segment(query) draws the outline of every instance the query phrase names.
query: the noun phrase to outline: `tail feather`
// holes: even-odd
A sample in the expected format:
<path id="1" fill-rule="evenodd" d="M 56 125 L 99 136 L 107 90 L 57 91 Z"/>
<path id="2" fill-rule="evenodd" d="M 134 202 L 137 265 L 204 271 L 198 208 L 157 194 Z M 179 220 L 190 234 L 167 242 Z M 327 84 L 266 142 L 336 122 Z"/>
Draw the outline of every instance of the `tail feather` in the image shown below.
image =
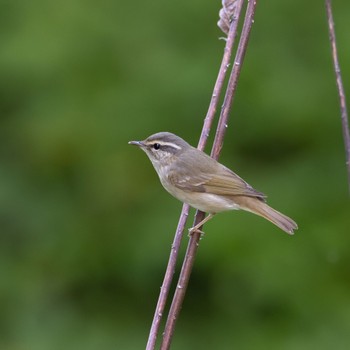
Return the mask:
<path id="1" fill-rule="evenodd" d="M 239 204 L 241 209 L 252 212 L 268 220 L 287 233 L 291 235 L 294 235 L 294 230 L 298 228 L 298 226 L 295 221 L 283 214 L 274 209 L 262 201 L 256 198 L 250 197 L 239 197 L 242 199 Z"/>

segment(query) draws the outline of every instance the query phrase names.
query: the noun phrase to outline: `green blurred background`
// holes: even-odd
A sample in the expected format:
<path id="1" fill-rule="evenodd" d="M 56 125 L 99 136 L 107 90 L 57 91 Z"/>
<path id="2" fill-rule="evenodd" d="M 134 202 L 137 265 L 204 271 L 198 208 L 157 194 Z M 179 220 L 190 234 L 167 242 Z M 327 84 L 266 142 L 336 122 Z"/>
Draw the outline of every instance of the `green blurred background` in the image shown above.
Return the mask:
<path id="1" fill-rule="evenodd" d="M 133 139 L 142 139 L 154 132 L 167 130 L 177 133 L 193 144 L 197 143 L 221 60 L 224 45 L 217 25 L 220 1 L 135 2 L 66 0 L 58 1 L 33 1 L 2 0 L 0 4 L 1 49 L 0 62 L 0 311 L 0 348 L 8 350 L 75 349 L 144 349 L 182 203 L 172 198 L 163 190 L 146 155 L 126 143 Z M 268 222 L 245 212 L 224 213 L 207 224 L 174 339 L 173 349 L 345 349 L 350 347 L 350 209 L 340 117 L 323 2 L 284 1 L 270 0 L 259 4 L 221 159 L 256 188 L 268 194 L 271 205 L 294 218 L 301 228 L 290 238 Z M 350 95 L 350 48 L 349 41 L 350 1 L 340 0 L 333 3 L 340 57 L 345 87 Z"/>

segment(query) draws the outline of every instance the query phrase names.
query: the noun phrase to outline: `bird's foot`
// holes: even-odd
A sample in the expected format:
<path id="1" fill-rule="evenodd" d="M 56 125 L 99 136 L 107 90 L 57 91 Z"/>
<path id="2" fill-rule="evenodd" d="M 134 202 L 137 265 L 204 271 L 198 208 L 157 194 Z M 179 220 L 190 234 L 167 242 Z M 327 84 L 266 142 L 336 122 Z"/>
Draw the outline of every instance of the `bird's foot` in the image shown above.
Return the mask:
<path id="1" fill-rule="evenodd" d="M 200 233 L 200 238 L 202 238 L 204 236 L 205 232 L 199 229 L 199 228 L 195 226 L 189 229 L 188 237 L 189 237 L 193 236 L 191 235 L 195 233 Z"/>

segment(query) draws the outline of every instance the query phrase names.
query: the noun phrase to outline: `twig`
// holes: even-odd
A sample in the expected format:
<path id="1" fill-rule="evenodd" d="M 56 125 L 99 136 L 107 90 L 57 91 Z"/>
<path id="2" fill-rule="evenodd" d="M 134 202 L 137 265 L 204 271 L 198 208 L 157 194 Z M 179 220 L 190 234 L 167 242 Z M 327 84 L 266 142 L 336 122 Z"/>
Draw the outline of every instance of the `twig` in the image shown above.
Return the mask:
<path id="1" fill-rule="evenodd" d="M 224 82 L 227 70 L 229 67 L 230 60 L 231 58 L 232 50 L 237 32 L 237 28 L 244 0 L 238 0 L 236 3 L 235 11 L 231 21 L 230 31 L 229 32 L 227 38 L 222 61 L 219 71 L 217 79 L 213 91 L 212 96 L 206 117 L 205 117 L 201 135 L 197 148 L 203 151 L 209 135 L 212 123 L 214 118 Z"/>
<path id="2" fill-rule="evenodd" d="M 146 348 L 146 350 L 153 350 L 155 347 L 157 336 L 159 329 L 163 313 L 166 305 L 166 301 L 168 296 L 171 284 L 175 271 L 177 258 L 183 235 L 184 228 L 186 224 L 189 211 L 189 205 L 184 204 L 182 209 L 174 239 L 172 245 L 167 267 L 164 278 L 157 304 Z"/>
<path id="3" fill-rule="evenodd" d="M 340 102 L 341 117 L 343 136 L 345 148 L 346 157 L 346 161 L 348 176 L 348 180 L 349 192 L 350 190 L 350 140 L 348 119 L 348 115 L 347 111 L 345 93 L 342 81 L 342 78 L 338 58 L 333 16 L 331 4 L 331 0 L 325 0 L 328 22 L 329 30 L 331 47 L 335 73 L 336 77 L 336 81 Z"/>
<path id="4" fill-rule="evenodd" d="M 222 109 L 215 139 L 213 146 L 211 155 L 216 159 L 218 158 L 222 147 L 225 131 L 227 126 L 227 122 L 240 71 L 247 45 L 253 21 L 257 0 L 255 0 L 248 3 L 246 14 L 242 30 L 242 32 L 235 59 L 235 63 L 232 69 L 231 74 Z M 176 323 L 186 291 L 200 239 L 200 233 L 196 232 L 191 235 L 187 250 L 172 304 L 170 309 L 161 346 L 161 350 L 169 350 Z M 201 221 L 204 217 L 204 213 L 198 211 L 195 220 L 195 225 Z M 231 24 L 230 33 L 233 29 Z"/>
<path id="5" fill-rule="evenodd" d="M 221 111 L 220 118 L 218 124 L 211 154 L 212 157 L 217 160 L 218 159 L 223 145 L 223 141 L 228 124 L 227 124 L 234 96 L 235 96 L 236 88 L 246 50 L 248 43 L 252 25 L 254 22 L 254 16 L 257 3 L 257 0 L 249 1 L 248 4 L 243 26 L 242 31 L 235 58 L 231 73 L 226 92 L 225 97 Z"/>
<path id="6" fill-rule="evenodd" d="M 161 321 L 174 274 L 179 250 L 183 234 L 184 229 L 189 211 L 189 206 L 184 203 L 180 216 L 179 221 L 173 242 L 171 252 L 169 258 L 168 263 L 163 282 L 157 304 L 152 323 L 146 348 L 146 350 L 154 350 Z M 204 151 L 204 149 L 208 138 L 215 114 L 230 60 L 235 37 L 237 32 L 238 20 L 244 0 L 238 0 L 235 14 L 232 20 L 232 29 L 227 38 L 222 61 L 212 95 L 207 114 L 204 120 L 202 131 L 197 148 Z M 197 213 L 196 217 L 199 223 L 200 222 L 199 217 L 204 218 L 204 213 Z"/>

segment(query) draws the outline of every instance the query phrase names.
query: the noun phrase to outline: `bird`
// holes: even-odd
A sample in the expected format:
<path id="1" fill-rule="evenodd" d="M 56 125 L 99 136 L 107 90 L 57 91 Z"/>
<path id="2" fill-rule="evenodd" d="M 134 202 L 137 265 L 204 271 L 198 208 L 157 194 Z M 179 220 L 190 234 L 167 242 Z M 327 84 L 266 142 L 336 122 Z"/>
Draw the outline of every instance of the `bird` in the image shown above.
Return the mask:
<path id="1" fill-rule="evenodd" d="M 158 132 L 141 141 L 130 141 L 129 144 L 136 145 L 146 153 L 158 175 L 162 185 L 173 197 L 199 210 L 208 214 L 202 221 L 189 230 L 190 234 L 200 230 L 202 225 L 218 213 L 231 210 L 243 210 L 253 213 L 266 219 L 291 236 L 298 227 L 295 221 L 266 204 L 266 195 L 256 190 L 234 172 L 205 153 L 192 146 L 180 137 L 170 132 Z"/>

